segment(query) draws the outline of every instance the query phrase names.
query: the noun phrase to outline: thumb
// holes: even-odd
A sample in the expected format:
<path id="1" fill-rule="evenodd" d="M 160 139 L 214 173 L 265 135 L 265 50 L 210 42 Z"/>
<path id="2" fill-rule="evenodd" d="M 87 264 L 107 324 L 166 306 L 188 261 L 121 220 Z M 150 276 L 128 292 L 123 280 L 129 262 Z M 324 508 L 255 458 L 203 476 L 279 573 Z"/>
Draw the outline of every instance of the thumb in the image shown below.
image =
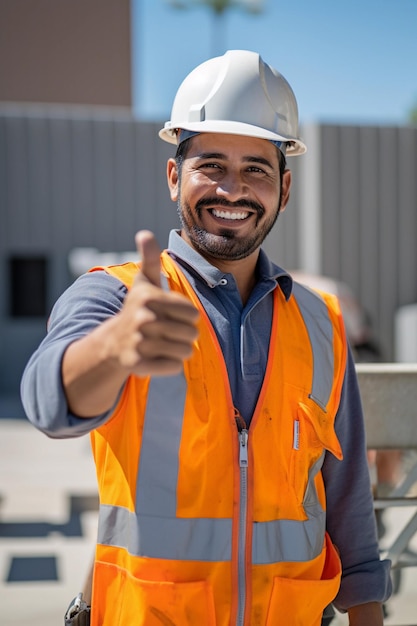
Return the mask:
<path id="1" fill-rule="evenodd" d="M 161 251 L 158 243 L 153 233 L 147 230 L 142 230 L 136 234 L 135 239 L 137 251 L 142 262 L 141 269 L 138 274 L 139 279 L 142 275 L 143 276 L 154 285 L 159 287 L 161 286 L 160 267 L 160 257 Z"/>

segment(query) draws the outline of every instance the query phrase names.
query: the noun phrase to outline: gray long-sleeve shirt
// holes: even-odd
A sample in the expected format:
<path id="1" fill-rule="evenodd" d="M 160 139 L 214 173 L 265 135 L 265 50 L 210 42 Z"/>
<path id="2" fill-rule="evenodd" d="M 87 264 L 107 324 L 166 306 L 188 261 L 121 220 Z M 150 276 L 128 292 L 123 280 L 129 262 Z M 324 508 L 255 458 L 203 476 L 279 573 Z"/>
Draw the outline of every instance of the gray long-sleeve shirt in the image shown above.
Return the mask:
<path id="1" fill-rule="evenodd" d="M 331 453 L 327 452 L 322 470 L 326 487 L 327 507 L 327 528 L 332 539 L 339 549 L 343 566 L 342 584 L 334 605 L 341 610 L 347 610 L 351 606 L 373 601 L 385 602 L 390 593 L 389 561 L 380 561 L 379 555 L 366 454 L 364 429 L 361 405 L 353 362 L 349 354 L 340 404 L 335 423 L 336 432 L 342 447 L 344 461 L 338 461 Z M 216 331 L 226 362 L 234 402 L 249 426 L 263 380 L 268 354 L 269 337 L 272 321 L 272 291 L 278 286 L 287 298 L 291 297 L 292 279 L 287 273 L 272 263 L 262 250 L 257 267 L 257 283 L 247 303 L 243 306 L 233 276 L 222 272 L 207 262 L 182 239 L 176 231 L 171 231 L 168 251 L 180 266 L 197 293 Z M 66 348 L 73 341 L 87 334 L 96 326 L 121 309 L 127 289 L 120 281 L 104 272 L 95 272 L 80 277 L 58 300 L 51 314 L 47 335 L 28 363 L 22 381 L 22 401 L 28 417 L 33 424 L 50 436 L 58 438 L 80 436 L 92 430 L 106 421 L 112 411 L 90 419 L 79 418 L 69 412 L 63 389 L 61 375 L 61 361 Z"/>

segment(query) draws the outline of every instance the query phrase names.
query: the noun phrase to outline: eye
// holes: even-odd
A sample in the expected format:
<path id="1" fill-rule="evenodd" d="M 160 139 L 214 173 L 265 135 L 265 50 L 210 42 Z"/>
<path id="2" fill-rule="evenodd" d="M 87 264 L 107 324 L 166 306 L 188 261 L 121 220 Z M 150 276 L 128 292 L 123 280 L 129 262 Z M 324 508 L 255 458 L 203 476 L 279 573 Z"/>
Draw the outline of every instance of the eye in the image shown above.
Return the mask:
<path id="1" fill-rule="evenodd" d="M 200 165 L 199 169 L 206 169 L 204 168 L 211 169 L 220 169 L 221 166 L 217 163 L 213 162 L 209 162 L 205 163 L 202 163 L 204 164 Z"/>
<path id="2" fill-rule="evenodd" d="M 262 177 L 270 177 L 271 175 L 269 171 L 268 170 L 256 165 L 251 165 L 246 168 L 247 175 L 252 176 L 257 178 Z"/>
<path id="3" fill-rule="evenodd" d="M 264 174 L 266 173 L 265 170 L 257 166 L 250 166 L 247 168 L 249 172 L 260 173 Z"/>

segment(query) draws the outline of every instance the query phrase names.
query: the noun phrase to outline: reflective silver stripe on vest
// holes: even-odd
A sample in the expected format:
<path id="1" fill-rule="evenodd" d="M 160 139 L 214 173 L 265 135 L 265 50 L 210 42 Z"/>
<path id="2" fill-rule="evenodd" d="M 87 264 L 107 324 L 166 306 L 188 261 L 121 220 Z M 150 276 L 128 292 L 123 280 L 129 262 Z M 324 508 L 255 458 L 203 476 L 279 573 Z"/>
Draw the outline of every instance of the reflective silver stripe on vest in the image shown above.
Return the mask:
<path id="1" fill-rule="evenodd" d="M 224 519 L 192 518 L 192 519 L 148 517 L 133 513 L 122 507 L 101 504 L 99 515 L 98 543 L 125 549 L 134 556 L 172 560 L 218 562 L 231 560 L 232 530 L 232 520 Z M 281 520 L 254 523 L 252 559 L 254 564 L 271 564 L 275 562 L 302 561 L 312 560 L 319 555 L 323 547 L 325 520 L 325 513 L 318 503 L 308 508 L 309 519 L 305 521 Z"/>
<path id="2" fill-rule="evenodd" d="M 126 508 L 107 505 L 100 506 L 98 542 L 105 545 L 111 545 L 126 548 L 132 555 L 182 560 L 231 561 L 232 519 L 180 518 L 176 517 L 176 496 L 179 467 L 178 456 L 182 432 L 184 408 L 187 386 L 184 374 L 171 377 L 156 377 L 151 379 L 148 393 L 136 490 L 136 513 L 129 512 Z"/>
<path id="3" fill-rule="evenodd" d="M 176 517 L 176 495 L 179 466 L 179 451 L 181 439 L 187 384 L 183 373 L 175 376 L 167 377 L 155 377 L 151 379 L 148 393 L 140 456 L 140 462 L 136 490 L 136 509 L 139 515 L 172 517 Z"/>
<path id="4" fill-rule="evenodd" d="M 175 560 L 218 561 L 231 561 L 231 547 L 232 523 L 231 519 L 226 519 L 155 517 L 143 515 L 139 512 L 133 513 L 122 507 L 106 505 L 101 505 L 99 515 L 98 543 L 124 548 L 131 554 L 135 556 Z"/>
<path id="5" fill-rule="evenodd" d="M 309 520 L 302 522 L 291 520 L 277 520 L 253 524 L 253 532 L 252 559 L 254 564 L 270 564 L 280 562 L 303 562 L 314 559 L 321 553 L 323 547 L 325 523 L 325 513 L 318 503 L 314 509 L 308 509 Z"/>
<path id="6" fill-rule="evenodd" d="M 319 294 L 295 282 L 292 288 L 308 331 L 309 336 L 312 348 L 313 360 L 313 366 L 312 387 L 310 396 L 321 408 L 325 410 L 330 397 L 333 384 L 334 368 L 333 337 L 333 326 L 328 313 L 327 306 Z"/>
<path id="7" fill-rule="evenodd" d="M 314 482 L 315 477 L 320 470 L 324 461 L 325 453 L 323 453 L 309 471 L 308 483 L 303 504 L 308 517 L 306 521 L 298 521 L 285 519 L 253 524 L 252 560 L 254 564 L 271 564 L 277 562 L 299 562 L 312 559 L 319 555 L 323 547 L 325 531 L 325 514 L 319 502 Z"/>
<path id="8" fill-rule="evenodd" d="M 183 374 L 172 377 L 156 377 L 151 379 L 148 394 L 136 491 L 136 512 L 130 512 L 126 508 L 104 504 L 100 506 L 98 543 L 123 548 L 133 555 L 154 558 L 188 561 L 231 561 L 232 520 L 212 518 L 178 518 L 176 498 L 179 469 L 179 457 L 187 384 Z M 261 564 L 288 561 L 308 561 L 317 557 L 322 550 L 325 525 L 325 514 L 318 501 L 314 480 L 324 458 L 324 454 L 310 471 L 304 505 L 308 517 L 307 521 L 281 520 L 253 523 L 253 564 Z M 332 326 L 324 302 L 306 289 L 295 285 L 296 298 L 305 321 L 313 350 L 314 366 L 311 397 L 319 404 L 325 406 L 330 395 L 333 378 Z"/>

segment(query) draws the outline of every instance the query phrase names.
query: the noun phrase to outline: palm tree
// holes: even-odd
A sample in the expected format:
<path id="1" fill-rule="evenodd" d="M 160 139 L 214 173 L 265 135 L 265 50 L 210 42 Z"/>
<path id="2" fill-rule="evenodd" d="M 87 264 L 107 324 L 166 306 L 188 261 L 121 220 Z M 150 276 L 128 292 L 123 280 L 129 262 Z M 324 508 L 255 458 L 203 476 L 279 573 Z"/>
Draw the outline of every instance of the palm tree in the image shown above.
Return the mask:
<path id="1" fill-rule="evenodd" d="M 234 8 L 240 8 L 249 13 L 254 14 L 260 14 L 263 10 L 263 0 L 167 0 L 170 5 L 176 9 L 187 9 L 195 7 L 207 6 L 213 12 L 212 37 L 212 49 L 213 55 L 219 55 L 225 51 L 225 40 L 226 40 L 224 28 L 225 24 L 223 17 L 227 10 Z"/>

